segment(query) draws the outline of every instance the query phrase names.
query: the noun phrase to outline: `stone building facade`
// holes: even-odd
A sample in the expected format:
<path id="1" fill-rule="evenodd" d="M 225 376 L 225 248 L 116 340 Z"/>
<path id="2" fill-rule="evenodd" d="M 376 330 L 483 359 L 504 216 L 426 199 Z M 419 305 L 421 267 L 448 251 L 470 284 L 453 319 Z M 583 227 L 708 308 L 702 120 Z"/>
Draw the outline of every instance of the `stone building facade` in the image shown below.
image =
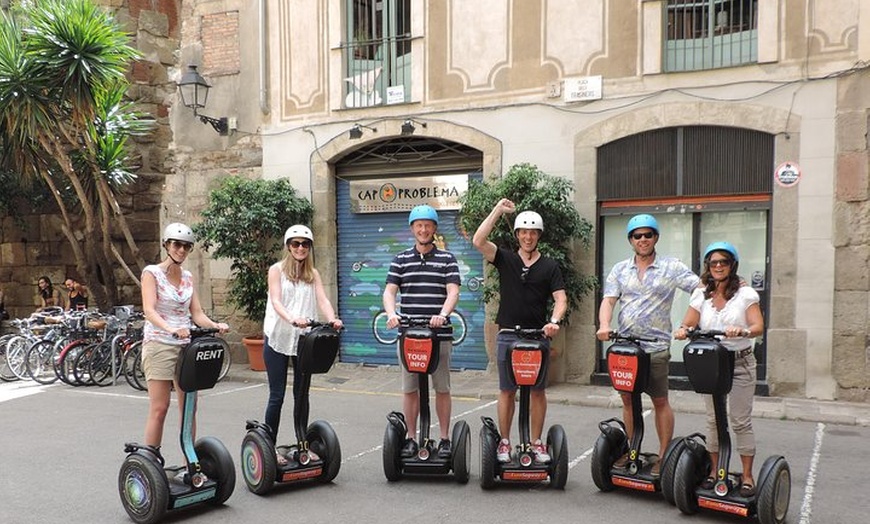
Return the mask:
<path id="1" fill-rule="evenodd" d="M 513 164 L 526 161 L 575 183 L 575 208 L 598 228 L 598 240 L 592 251 L 577 250 L 577 266 L 602 279 L 614 257 L 629 256 L 619 226 L 634 212 L 652 212 L 666 225 L 660 250 L 671 249 L 695 266 L 704 239 L 718 235 L 733 239 L 757 267 L 747 276 L 762 292 L 767 325 L 759 346 L 761 390 L 774 395 L 870 400 L 870 350 L 867 345 L 870 308 L 870 230 L 868 226 L 868 108 L 870 104 L 870 0 L 843 0 L 838 2 L 721 0 L 690 2 L 656 0 L 559 2 L 508 0 L 457 1 L 369 0 L 180 1 L 178 51 L 167 71 L 171 82 L 187 64 L 196 64 L 213 85 L 206 114 L 229 117 L 233 131 L 225 138 L 205 128 L 175 101 L 170 112 L 172 172 L 167 173 L 161 220 L 196 216 L 213 181 L 221 176 L 287 177 L 315 203 L 316 255 L 330 292 L 337 304 L 349 303 L 348 272 L 342 269 L 348 235 L 363 217 L 347 210 L 346 187 L 362 180 L 401 181 L 410 173 L 425 177 L 462 172 L 497 178 Z M 601 375 L 602 349 L 595 341 L 597 297 L 588 297 L 557 344 L 556 379 L 586 383 Z M 227 266 L 200 257 L 198 270 L 216 288 L 202 292 L 218 308 Z M 226 27 L 236 25 L 238 38 L 227 36 Z M 761 178 L 751 167 L 763 160 Z M 672 373 L 680 375 L 678 354 Z"/>

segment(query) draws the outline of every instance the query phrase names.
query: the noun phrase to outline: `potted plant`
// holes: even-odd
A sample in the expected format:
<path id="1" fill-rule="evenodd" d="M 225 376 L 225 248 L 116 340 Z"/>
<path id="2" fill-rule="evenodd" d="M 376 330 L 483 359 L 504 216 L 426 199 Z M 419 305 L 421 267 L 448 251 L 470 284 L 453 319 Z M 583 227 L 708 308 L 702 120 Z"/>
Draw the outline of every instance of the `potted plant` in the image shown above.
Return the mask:
<path id="1" fill-rule="evenodd" d="M 294 224 L 309 224 L 313 216 L 313 207 L 308 200 L 298 195 L 288 179 L 254 180 L 236 176 L 231 176 L 221 180 L 218 186 L 210 192 L 207 204 L 201 213 L 203 220 L 193 226 L 197 238 L 214 259 L 230 259 L 231 278 L 228 289 L 228 303 L 241 310 L 245 317 L 251 321 L 261 324 L 264 318 L 268 291 L 267 270 L 278 258 L 283 248 L 282 242 L 285 229 Z M 243 340 L 248 350 L 252 369 L 265 370 L 262 359 L 262 331 Z"/>

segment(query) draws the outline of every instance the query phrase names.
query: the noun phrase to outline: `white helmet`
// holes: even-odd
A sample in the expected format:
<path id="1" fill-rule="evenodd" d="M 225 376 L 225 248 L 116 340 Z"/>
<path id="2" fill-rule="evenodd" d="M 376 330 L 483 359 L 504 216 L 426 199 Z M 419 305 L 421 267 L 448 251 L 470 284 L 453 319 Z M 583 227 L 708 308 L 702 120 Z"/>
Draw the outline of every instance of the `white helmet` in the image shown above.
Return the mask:
<path id="1" fill-rule="evenodd" d="M 314 240 L 312 231 L 306 226 L 297 224 L 292 226 L 286 230 L 284 237 L 284 244 L 286 245 L 289 240 L 293 238 L 304 238 L 310 240 L 313 244 L 313 240 Z"/>
<path id="2" fill-rule="evenodd" d="M 172 240 L 176 240 L 184 242 L 195 243 L 195 237 L 191 228 L 182 223 L 171 223 L 165 227 L 163 234 L 162 241 L 164 244 L 168 241 Z"/>
<path id="3" fill-rule="evenodd" d="M 531 211 L 525 211 L 518 214 L 515 220 L 514 227 L 514 233 L 519 229 L 536 229 L 542 231 L 544 230 L 543 221 L 542 217 L 537 212 Z"/>

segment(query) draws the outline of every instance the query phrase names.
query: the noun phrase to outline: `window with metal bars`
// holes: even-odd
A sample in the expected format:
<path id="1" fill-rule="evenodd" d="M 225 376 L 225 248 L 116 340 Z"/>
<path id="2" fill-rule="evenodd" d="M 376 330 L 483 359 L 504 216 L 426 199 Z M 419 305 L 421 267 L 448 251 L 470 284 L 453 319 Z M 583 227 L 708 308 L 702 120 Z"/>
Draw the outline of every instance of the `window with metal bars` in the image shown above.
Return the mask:
<path id="1" fill-rule="evenodd" d="M 766 194 L 771 192 L 774 164 L 774 136 L 764 132 L 724 126 L 686 126 L 660 129 L 628 136 L 599 147 L 597 157 L 597 176 L 598 198 L 600 202 L 690 196 L 702 197 L 749 194 Z"/>
<path id="2" fill-rule="evenodd" d="M 346 0 L 346 41 L 343 45 L 345 69 L 345 107 L 352 108 L 411 102 L 411 0 Z"/>
<path id="3" fill-rule="evenodd" d="M 757 62 L 758 49 L 758 0 L 667 0 L 666 11 L 665 70 L 669 72 L 698 70 L 728 67 Z"/>

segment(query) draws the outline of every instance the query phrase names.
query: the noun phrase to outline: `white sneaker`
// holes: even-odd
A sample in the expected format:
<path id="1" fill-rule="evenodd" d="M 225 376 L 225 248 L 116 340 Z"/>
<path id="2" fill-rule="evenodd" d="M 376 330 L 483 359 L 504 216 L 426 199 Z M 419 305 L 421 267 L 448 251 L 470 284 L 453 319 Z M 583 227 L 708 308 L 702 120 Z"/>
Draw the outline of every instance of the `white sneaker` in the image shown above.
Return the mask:
<path id="1" fill-rule="evenodd" d="M 496 459 L 501 463 L 507 463 L 511 461 L 511 447 L 509 439 L 502 439 L 499 444 L 497 450 L 497 454 Z"/>
<path id="2" fill-rule="evenodd" d="M 548 451 L 540 439 L 538 439 L 533 443 L 532 447 L 535 457 L 536 462 L 543 463 L 549 463 L 551 459 L 550 455 L 546 452 Z"/>

